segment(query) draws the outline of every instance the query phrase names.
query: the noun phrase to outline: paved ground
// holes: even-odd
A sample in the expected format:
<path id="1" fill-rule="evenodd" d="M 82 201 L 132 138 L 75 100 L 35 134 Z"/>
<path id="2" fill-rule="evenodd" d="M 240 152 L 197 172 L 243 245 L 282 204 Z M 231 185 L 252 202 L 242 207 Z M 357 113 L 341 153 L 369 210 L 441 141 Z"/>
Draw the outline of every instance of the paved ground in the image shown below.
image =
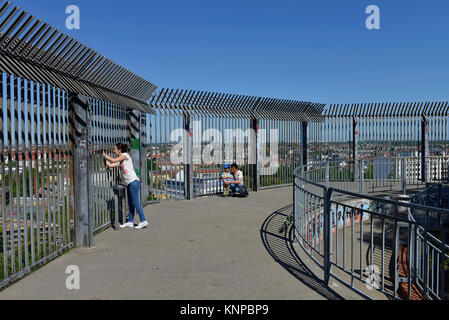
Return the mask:
<path id="1" fill-rule="evenodd" d="M 148 206 L 145 210 L 151 226 L 144 230 L 122 230 L 118 232 L 108 230 L 95 237 L 95 249 L 75 249 L 27 277 L 11 287 L 0 293 L 0 299 L 221 299 L 229 300 L 264 299 L 329 299 L 356 298 L 350 293 L 345 293 L 337 286 L 329 288 L 322 285 L 320 281 L 306 265 L 307 260 L 298 248 L 276 233 L 281 221 L 291 208 L 292 192 L 291 187 L 253 193 L 246 199 L 227 199 L 219 197 L 204 198 L 191 201 L 178 201 Z M 67 290 L 65 286 L 66 277 L 65 270 L 68 265 L 76 265 L 80 268 L 81 288 L 75 291 Z M 316 270 L 317 275 L 323 272 Z"/>

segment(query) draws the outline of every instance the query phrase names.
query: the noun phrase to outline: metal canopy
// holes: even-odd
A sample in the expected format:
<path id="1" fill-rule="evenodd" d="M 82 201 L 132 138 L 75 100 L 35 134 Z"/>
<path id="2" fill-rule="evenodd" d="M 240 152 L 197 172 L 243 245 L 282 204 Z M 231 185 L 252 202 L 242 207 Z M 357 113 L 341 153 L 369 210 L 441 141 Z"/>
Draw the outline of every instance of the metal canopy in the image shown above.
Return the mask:
<path id="1" fill-rule="evenodd" d="M 340 117 L 377 117 L 375 118 L 384 117 L 430 117 L 449 116 L 449 102 L 415 102 L 413 103 L 376 103 L 354 104 L 343 104 L 331 105 L 325 109 L 323 115 L 326 117 L 331 117 L 335 118 Z"/>
<path id="2" fill-rule="evenodd" d="M 198 91 L 169 89 L 165 88 L 155 92 L 150 101 L 150 105 L 154 108 L 175 110 L 175 112 L 186 113 L 190 115 L 199 114 L 219 118 L 223 117 L 232 118 L 249 118 L 290 121 L 304 121 L 311 122 L 322 121 L 323 118 L 321 114 L 325 106 L 324 104 L 278 99 L 256 97 L 232 94 L 217 93 Z"/>
<path id="3" fill-rule="evenodd" d="M 136 109 L 148 113 L 155 113 L 146 102 L 157 88 L 156 86 L 60 31 L 22 10 L 18 7 L 12 7 L 12 3 L 0 0 L 0 71 L 8 73 L 34 81 L 47 83 L 68 91 L 84 95 L 125 106 L 131 109 Z"/>

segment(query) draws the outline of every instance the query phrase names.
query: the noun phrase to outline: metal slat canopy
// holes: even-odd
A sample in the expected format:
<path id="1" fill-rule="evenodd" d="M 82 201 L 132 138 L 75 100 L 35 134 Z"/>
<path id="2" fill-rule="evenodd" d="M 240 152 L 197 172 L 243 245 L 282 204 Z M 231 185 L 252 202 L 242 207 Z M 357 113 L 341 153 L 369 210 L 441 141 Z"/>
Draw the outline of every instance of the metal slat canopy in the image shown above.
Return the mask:
<path id="1" fill-rule="evenodd" d="M 124 106 L 147 113 L 155 113 L 147 102 L 157 88 L 156 86 L 67 35 L 54 28 L 17 7 L 13 7 L 11 2 L 0 1 L 0 71 L 30 80 L 49 84 L 68 91 Z"/>
<path id="2" fill-rule="evenodd" d="M 220 93 L 203 92 L 187 90 L 178 90 L 165 88 L 156 91 L 153 95 L 149 105 L 154 108 L 183 110 L 189 114 L 195 112 L 204 115 L 209 115 L 211 114 L 220 115 L 224 117 L 239 118 L 274 119 L 286 121 L 320 122 L 324 119 L 322 115 L 325 105 L 317 103 L 280 99 L 262 98 L 252 96 L 238 95 L 232 95 Z M 171 93 L 176 92 L 176 94 Z"/>
<path id="3" fill-rule="evenodd" d="M 441 106 L 447 106 L 449 102 L 416 102 L 414 103 L 382 103 L 372 104 L 371 107 L 364 107 L 348 108 L 352 105 L 347 104 L 345 105 L 331 105 L 330 107 L 326 107 L 323 114 L 327 117 L 337 118 L 342 117 L 365 117 L 369 118 L 388 117 L 426 117 L 449 116 L 449 109 Z"/>

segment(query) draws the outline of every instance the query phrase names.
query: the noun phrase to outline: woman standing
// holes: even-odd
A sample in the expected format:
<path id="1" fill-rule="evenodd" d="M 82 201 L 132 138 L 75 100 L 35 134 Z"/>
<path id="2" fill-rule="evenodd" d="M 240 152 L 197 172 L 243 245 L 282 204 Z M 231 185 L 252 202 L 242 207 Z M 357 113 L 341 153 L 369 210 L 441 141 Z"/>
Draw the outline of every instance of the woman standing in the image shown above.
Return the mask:
<path id="1" fill-rule="evenodd" d="M 117 158 L 113 158 L 103 153 L 103 155 L 106 160 L 106 164 L 109 168 L 120 167 L 120 171 L 123 181 L 127 188 L 127 192 L 129 209 L 129 215 L 128 222 L 121 226 L 121 228 L 134 228 L 134 217 L 136 209 L 140 218 L 140 223 L 135 229 L 141 229 L 147 227 L 148 223 L 145 217 L 139 198 L 141 183 L 135 172 L 132 160 L 128 152 L 128 145 L 119 142 L 114 148 L 113 151 Z"/>

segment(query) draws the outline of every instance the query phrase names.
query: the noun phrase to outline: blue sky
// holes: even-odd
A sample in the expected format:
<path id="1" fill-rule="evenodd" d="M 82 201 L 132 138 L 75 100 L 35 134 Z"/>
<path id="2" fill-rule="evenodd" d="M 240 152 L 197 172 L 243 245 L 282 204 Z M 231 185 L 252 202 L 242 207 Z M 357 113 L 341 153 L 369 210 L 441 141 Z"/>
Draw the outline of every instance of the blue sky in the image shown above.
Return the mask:
<path id="1" fill-rule="evenodd" d="M 437 101 L 449 99 L 449 2 L 445 0 L 412 1 L 360 0 L 294 0 L 262 1 L 166 0 L 162 1 L 144 0 L 113 1 L 99 0 L 13 0 L 13 2 L 161 87 L 180 88 L 304 100 L 326 103 L 375 102 L 392 101 Z M 65 8 L 73 3 L 81 9 L 81 29 L 72 31 L 65 30 Z M 372 4 L 379 6 L 381 13 L 381 30 L 368 31 L 365 27 L 366 7 Z"/>

